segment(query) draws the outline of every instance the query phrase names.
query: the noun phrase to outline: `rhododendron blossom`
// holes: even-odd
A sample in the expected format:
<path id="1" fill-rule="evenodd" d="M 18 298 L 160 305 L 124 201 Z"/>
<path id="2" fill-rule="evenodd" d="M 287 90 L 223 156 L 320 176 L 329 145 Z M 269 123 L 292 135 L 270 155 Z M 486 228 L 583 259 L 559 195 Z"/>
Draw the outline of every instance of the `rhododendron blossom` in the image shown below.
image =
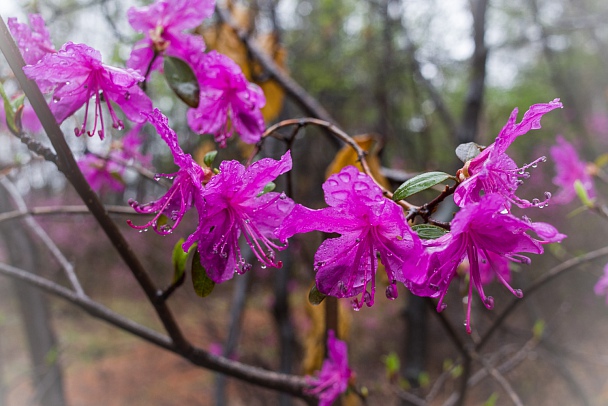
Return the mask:
<path id="1" fill-rule="evenodd" d="M 26 64 L 32 65 L 38 63 L 47 53 L 55 53 L 56 51 L 50 39 L 50 35 L 45 25 L 43 18 L 38 14 L 29 14 L 29 25 L 18 22 L 17 18 L 8 18 L 8 26 L 24 58 Z"/>
<path id="2" fill-rule="evenodd" d="M 216 141 L 221 147 L 225 147 L 227 139 L 236 131 L 244 142 L 251 144 L 258 143 L 265 128 L 263 116 L 260 109 L 265 105 L 266 101 L 264 94 L 260 87 L 247 81 L 239 66 L 227 56 L 212 51 L 205 56 L 195 70 L 200 84 L 200 99 L 199 106 L 195 109 L 190 109 L 188 113 L 188 122 L 191 129 L 200 134 L 209 133 L 214 135 Z"/>
<path id="3" fill-rule="evenodd" d="M 507 123 L 496 138 L 495 142 L 482 151 L 479 155 L 466 163 L 463 169 L 459 171 L 459 177 L 462 182 L 454 192 L 454 202 L 462 208 L 471 202 L 479 202 L 482 190 L 485 194 L 497 193 L 506 198 L 506 207 L 513 203 L 520 207 L 542 206 L 546 205 L 550 197 L 549 192 L 545 193 L 546 200 L 542 201 L 535 199 L 531 202 L 515 195 L 515 191 L 525 178 L 530 176 L 526 170 L 531 167 L 535 167 L 540 161 L 544 162 L 547 158 L 541 157 L 529 164 L 520 167 L 506 154 L 506 150 L 515 139 L 533 129 L 541 128 L 540 121 L 543 115 L 554 109 L 563 107 L 558 98 L 551 102 L 532 105 L 524 115 L 520 123 L 516 123 L 518 108 L 514 109 Z"/>
<path id="4" fill-rule="evenodd" d="M 183 59 L 191 64 L 201 55 L 205 48 L 204 40 L 200 36 L 183 33 L 184 30 L 193 29 L 199 26 L 204 19 L 210 17 L 214 10 L 215 0 L 160 0 L 148 6 L 138 8 L 132 7 L 128 10 L 127 14 L 130 25 L 137 31 L 144 33 L 145 37 L 136 43 L 127 63 L 127 67 L 137 70 L 143 75 L 147 75 L 151 71 L 161 68 L 162 57 L 156 58 L 165 54 Z"/>
<path id="5" fill-rule="evenodd" d="M 406 279 L 406 285 L 415 295 L 424 296 L 439 297 L 437 310 L 441 311 L 445 306 L 443 301 L 452 280 L 457 274 L 456 269 L 467 255 L 470 263 L 470 282 L 468 295 L 467 324 L 467 331 L 471 333 L 470 316 L 473 285 L 476 289 L 487 309 L 493 308 L 494 302 L 493 298 L 484 294 L 479 262 L 485 260 L 492 266 L 492 253 L 512 261 L 529 264 L 531 259 L 519 253 L 523 252 L 539 254 L 543 253 L 542 244 L 561 241 L 566 236 L 561 234 L 551 225 L 513 216 L 504 209 L 504 196 L 493 193 L 480 198 L 479 202 L 471 202 L 458 212 L 451 223 L 451 231 L 438 239 L 424 241 L 426 252 L 418 261 L 406 262 L 404 268 Z M 512 288 L 503 276 L 504 265 L 498 264 L 494 271 L 496 278 L 518 297 L 522 297 L 522 292 Z M 541 239 L 535 239 L 525 233 L 533 230 Z"/>
<path id="6" fill-rule="evenodd" d="M 588 196 L 591 199 L 595 198 L 595 189 L 592 177 L 590 173 L 588 164 L 580 160 L 578 154 L 572 145 L 565 140 L 561 135 L 556 138 L 557 144 L 551 147 L 550 152 L 552 158 L 555 162 L 556 175 L 553 179 L 553 183 L 560 188 L 553 200 L 557 203 L 566 204 L 572 201 L 576 196 L 574 184 L 577 180 L 580 181 Z"/>
<path id="7" fill-rule="evenodd" d="M 594 291 L 597 296 L 605 296 L 606 304 L 607 306 L 608 304 L 608 264 L 604 267 L 603 274 L 595 285 L 594 287 Z"/>
<path id="8" fill-rule="evenodd" d="M 197 230 L 189 236 L 183 246 L 185 252 L 197 241 L 201 263 L 205 268 L 208 276 L 218 284 L 232 278 L 235 272 L 243 273 L 251 269 L 252 265 L 246 262 L 241 253 L 238 240 L 241 233 L 263 267 L 281 267 L 283 262 L 276 260 L 276 250 L 282 250 L 288 247 L 271 241 L 275 238 L 275 231 L 292 209 L 294 204 L 284 193 L 271 192 L 263 193 L 265 186 L 292 168 L 291 155 L 289 151 L 278 161 L 268 158 L 261 159 L 248 167 L 244 166 L 237 161 L 223 161 L 220 165 L 218 174 L 212 177 L 206 186 L 203 195 L 203 201 L 197 201 L 196 205 L 199 215 L 199 224 Z"/>
<path id="9" fill-rule="evenodd" d="M 368 175 L 360 172 L 354 166 L 348 166 L 338 174 L 331 175 L 323 185 L 326 203 L 331 207 L 318 210 L 313 210 L 297 204 L 278 232 L 279 238 L 284 239 L 298 233 L 305 233 L 315 230 L 331 233 L 339 233 L 342 237 L 326 239 L 315 254 L 316 286 L 321 293 L 341 298 L 355 296 L 363 293 L 362 300 L 354 299 L 353 306 L 357 311 L 364 303 L 368 306 L 373 306 L 376 287 L 375 277 L 378 266 L 378 254 L 385 267 L 389 282 L 386 295 L 390 300 L 397 297 L 396 282 L 405 282 L 402 268 L 405 262 L 412 261 L 422 254 L 422 248 L 420 240 L 407 224 L 401 207 L 394 202 L 384 197 L 382 191 Z"/>
<path id="10" fill-rule="evenodd" d="M 346 343 L 336 338 L 333 330 L 328 330 L 327 353 L 327 357 L 324 361 L 320 371 L 313 377 L 307 377 L 307 381 L 311 388 L 306 393 L 317 396 L 319 402 L 319 406 L 330 406 L 348 387 L 349 381 L 353 375 L 348 363 L 348 349 Z"/>
<path id="11" fill-rule="evenodd" d="M 103 118 L 102 103 L 106 104 L 111 117 L 114 128 L 121 129 L 125 126 L 117 116 L 110 102 L 114 102 L 120 106 L 127 118 L 139 124 L 146 120 L 140 113 L 152 111 L 152 103 L 148 96 L 136 85 L 144 78 L 136 72 L 130 69 L 125 70 L 101 64 L 101 53 L 86 45 L 67 42 L 58 52 L 46 54 L 36 65 L 28 65 L 23 68 L 25 75 L 34 80 L 42 87 L 51 84 L 55 87 L 50 108 L 59 124 L 72 115 L 85 104 L 85 116 L 81 127 L 73 130 L 78 137 L 86 132 L 89 136 L 98 135 L 103 139 L 105 130 Z M 94 126 L 92 130 L 86 131 L 90 99 L 94 97 Z"/>
<path id="12" fill-rule="evenodd" d="M 137 229 L 146 229 L 151 226 L 158 234 L 165 235 L 170 233 L 178 226 L 186 212 L 198 202 L 202 202 L 203 182 L 207 181 L 211 175 L 210 169 L 204 169 L 194 161 L 189 154 L 185 154 L 179 145 L 177 135 L 168 125 L 168 119 L 156 108 L 151 114 L 145 114 L 151 124 L 155 126 L 158 132 L 169 147 L 173 155 L 175 164 L 179 167 L 178 172 L 170 174 L 157 174 L 158 178 L 162 177 L 173 179 L 173 184 L 166 194 L 157 200 L 146 204 L 141 204 L 130 199 L 129 203 L 136 212 L 144 214 L 157 214 L 152 220 L 141 226 L 136 226 L 128 220 L 130 226 Z M 173 222 L 173 224 L 163 221 L 158 225 L 162 214 Z"/>
<path id="13" fill-rule="evenodd" d="M 125 186 L 121 179 L 121 175 L 124 167 L 115 164 L 107 159 L 102 158 L 90 153 L 88 153 L 78 160 L 78 165 L 86 180 L 94 191 L 99 192 L 105 188 L 115 191 L 123 191 Z"/>

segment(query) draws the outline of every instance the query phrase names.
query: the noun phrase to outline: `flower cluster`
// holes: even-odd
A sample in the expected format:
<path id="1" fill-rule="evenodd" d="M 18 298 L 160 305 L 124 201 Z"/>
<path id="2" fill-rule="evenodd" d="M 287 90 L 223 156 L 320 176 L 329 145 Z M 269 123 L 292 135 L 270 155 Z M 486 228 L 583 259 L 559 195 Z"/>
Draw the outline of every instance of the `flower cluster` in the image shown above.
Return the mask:
<path id="1" fill-rule="evenodd" d="M 50 107 L 58 123 L 62 123 L 85 104 L 85 117 L 81 126 L 74 129 L 75 134 L 79 136 L 86 133 L 90 136 L 97 135 L 103 140 L 105 132 L 102 107 L 104 101 L 107 106 L 114 128 L 123 129 L 125 125 L 117 116 L 110 102 L 111 100 L 120 106 L 127 118 L 137 123 L 141 123 L 145 120 L 141 113 L 148 112 L 152 109 L 152 103 L 146 94 L 139 88 L 138 83 L 144 78 L 135 71 L 117 68 L 102 64 L 100 53 L 87 45 L 68 42 L 58 52 L 45 54 L 41 60 L 34 65 L 28 65 L 23 68 L 25 74 L 31 79 L 35 80 L 43 90 L 48 91 L 54 90 Z M 89 104 L 92 97 L 94 101 L 94 125 L 92 130 L 87 130 L 87 119 L 89 112 Z"/>
<path id="2" fill-rule="evenodd" d="M 145 34 L 144 38 L 136 44 L 127 63 L 128 67 L 138 70 L 143 75 L 147 76 L 150 71 L 159 69 L 162 56 L 166 55 L 180 58 L 188 63 L 195 73 L 200 89 L 199 105 L 188 112 L 188 124 L 193 131 L 200 134 L 213 134 L 220 147 L 225 147 L 227 140 L 236 131 L 244 142 L 254 144 L 259 141 L 264 130 L 264 120 L 260 109 L 264 106 L 266 101 L 262 90 L 256 85 L 247 81 L 240 67 L 227 56 L 215 52 L 203 53 L 205 45 L 201 37 L 182 32 L 196 27 L 213 13 L 215 2 L 211 0 L 186 1 L 182 0 L 160 0 L 148 7 L 128 9 L 129 24 L 135 29 Z"/>
<path id="3" fill-rule="evenodd" d="M 127 67 L 134 69 L 146 76 L 150 71 L 161 69 L 162 56 L 167 55 L 177 57 L 193 64 L 206 48 L 202 37 L 185 33 L 185 30 L 193 29 L 200 25 L 203 20 L 211 16 L 214 10 L 215 0 L 161 0 L 148 6 L 139 8 L 131 7 L 127 13 L 129 23 L 136 30 L 144 34 L 144 38 L 136 43 L 127 62 Z"/>
<path id="4" fill-rule="evenodd" d="M 220 165 L 218 174 L 213 176 L 209 168 L 203 168 L 180 148 L 175 132 L 169 127 L 167 118 L 157 109 L 147 116 L 171 150 L 175 163 L 179 168 L 178 172 L 162 176 L 173 179 L 173 185 L 166 194 L 156 201 L 146 204 L 140 204 L 134 201 L 129 202 L 137 212 L 147 214 L 156 213 L 155 217 L 145 225 L 136 226 L 129 222 L 132 227 L 139 229 L 151 227 L 159 234 L 169 234 L 176 228 L 188 210 L 193 207 L 198 211 L 199 221 L 197 229 L 188 238 L 182 247 L 187 251 L 196 241 L 202 264 L 213 281 L 219 283 L 231 279 L 235 272 L 244 273 L 253 266 L 246 262 L 241 253 L 238 242 L 241 233 L 263 266 L 282 267 L 281 261 L 276 260 L 276 250 L 283 250 L 287 245 L 274 243 L 274 232 L 293 208 L 293 201 L 284 194 L 275 192 L 263 193 L 266 185 L 280 175 L 290 170 L 292 165 L 291 156 L 288 151 L 279 161 L 267 158 L 259 160 L 247 168 L 236 161 L 225 161 Z"/>

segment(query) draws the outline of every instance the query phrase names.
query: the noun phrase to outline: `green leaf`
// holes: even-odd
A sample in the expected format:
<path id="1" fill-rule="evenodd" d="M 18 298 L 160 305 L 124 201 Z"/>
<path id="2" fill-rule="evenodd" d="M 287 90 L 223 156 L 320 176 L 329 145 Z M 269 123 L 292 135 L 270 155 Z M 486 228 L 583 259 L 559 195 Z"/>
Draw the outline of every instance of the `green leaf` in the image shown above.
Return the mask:
<path id="1" fill-rule="evenodd" d="M 182 246 L 184 242 L 184 238 L 181 238 L 175 245 L 173 249 L 172 256 L 172 261 L 174 272 L 172 283 L 172 285 L 184 277 L 188 256 L 189 254 L 195 246 L 194 244 L 188 252 L 184 252 Z"/>
<path id="2" fill-rule="evenodd" d="M 164 70 L 166 79 L 170 87 L 180 99 L 190 107 L 195 108 L 199 106 L 200 89 L 199 84 L 191 67 L 186 62 L 181 59 L 169 56 L 164 56 Z"/>
<path id="3" fill-rule="evenodd" d="M 316 285 L 314 286 L 313 286 L 309 293 L 308 298 L 309 302 L 313 305 L 318 305 L 323 302 L 323 300 L 327 297 L 317 289 Z"/>
<path id="4" fill-rule="evenodd" d="M 382 359 L 385 365 L 386 373 L 389 378 L 394 376 L 398 374 L 400 369 L 400 361 L 399 357 L 396 352 L 391 352 Z"/>
<path id="5" fill-rule="evenodd" d="M 206 153 L 203 159 L 203 163 L 208 167 L 211 168 L 212 165 L 218 153 L 217 149 Z"/>
<path id="6" fill-rule="evenodd" d="M 395 201 L 402 200 L 421 191 L 425 190 L 442 182 L 453 177 L 447 173 L 441 172 L 427 172 L 414 177 L 405 182 L 394 192 L 393 199 Z"/>
<path id="7" fill-rule="evenodd" d="M 470 143 L 465 143 L 461 144 L 456 148 L 455 153 L 458 158 L 464 163 L 474 158 L 482 152 L 485 147 L 473 142 L 468 142 Z"/>
<path id="8" fill-rule="evenodd" d="M 585 206 L 589 208 L 593 208 L 594 206 L 594 201 L 589 196 L 581 181 L 577 179 L 574 183 L 574 188 L 578 197 Z"/>
<path id="9" fill-rule="evenodd" d="M 484 406 L 495 406 L 499 396 L 496 392 L 493 392 L 483 405 Z"/>
<path id="10" fill-rule="evenodd" d="M 429 240 L 438 238 L 448 233 L 449 231 L 443 228 L 434 225 L 428 224 L 419 224 L 412 226 L 412 230 L 416 232 L 421 239 Z"/>
<path id="11" fill-rule="evenodd" d="M 268 182 L 264 187 L 263 191 L 258 194 L 257 197 L 261 196 L 267 193 L 272 191 L 276 188 L 276 184 L 273 182 Z"/>
<path id="12" fill-rule="evenodd" d="M 536 340 L 540 340 L 541 339 L 543 334 L 546 327 L 546 322 L 542 319 L 538 319 L 535 323 L 533 327 L 533 335 Z"/>
<path id="13" fill-rule="evenodd" d="M 192 279 L 193 287 L 197 295 L 204 298 L 210 294 L 213 290 L 215 286 L 215 282 L 210 279 L 207 274 L 205 268 L 201 265 L 200 260 L 200 256 L 197 250 L 194 254 L 192 268 Z"/>
<path id="14" fill-rule="evenodd" d="M 2 84 L 0 82 L 0 96 L 2 97 L 4 104 L 6 123 L 10 131 L 18 135 L 20 132 L 16 125 L 15 120 L 15 110 L 6 93 Z"/>

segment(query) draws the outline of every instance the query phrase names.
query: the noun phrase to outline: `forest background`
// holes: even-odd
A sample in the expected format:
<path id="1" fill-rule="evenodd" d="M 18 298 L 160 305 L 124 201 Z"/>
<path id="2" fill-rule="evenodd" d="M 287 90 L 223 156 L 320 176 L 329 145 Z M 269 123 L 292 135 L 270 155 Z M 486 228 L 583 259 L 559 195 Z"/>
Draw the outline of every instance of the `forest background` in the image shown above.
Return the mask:
<path id="1" fill-rule="evenodd" d="M 373 144 L 385 177 L 396 187 L 402 178 L 428 169 L 454 173 L 461 165 L 453 151 L 459 143 L 473 141 L 486 146 L 493 141 L 515 106 L 524 112 L 532 104 L 560 98 L 565 108 L 543 119 L 543 128 L 517 140 L 509 150 L 518 163 L 548 154 L 557 134 L 571 141 L 585 160 L 595 161 L 608 152 L 608 4 L 600 0 L 482 0 L 460 1 L 393 0 L 261 0 L 229 3 L 233 21 L 259 43 L 266 52 L 323 107 L 329 121 Z M 510 362 L 503 373 L 525 404 L 608 404 L 607 310 L 604 299 L 592 293 L 607 258 L 601 258 L 571 270 L 532 293 L 507 320 L 484 350 L 485 359 L 497 366 Z M 64 402 L 74 405 L 173 404 L 300 404 L 298 400 L 196 368 L 186 361 L 95 320 L 64 301 L 44 296 L 56 338 L 55 352 L 45 354 L 48 364 L 62 368 Z M 310 261 L 321 235 L 300 242 L 286 281 L 273 270 L 257 269 L 248 276 L 217 287 L 212 296 L 200 299 L 187 283 L 172 296 L 171 303 L 185 331 L 198 345 L 250 364 L 296 373 L 312 373 L 322 315 L 306 300 L 312 279 Z M 357 375 L 357 383 L 369 390 L 369 404 L 412 401 L 403 392 L 425 395 L 436 389 L 431 404 L 448 403 L 462 378 L 463 368 L 457 368 L 459 354 L 432 310 L 403 292 L 398 302 L 377 301 L 376 306 L 354 314 L 346 302 L 340 313 L 340 326 L 349 345 L 350 365 Z M 84 287 L 95 300 L 149 327 L 158 325 L 145 297 L 91 217 L 82 214 L 36 218 L 77 270 Z M 126 9 L 143 3 L 101 0 L 7 1 L 0 3 L 1 16 L 25 18 L 30 11 L 42 14 L 57 46 L 67 41 L 83 42 L 102 51 L 105 62 L 122 66 L 138 36 L 126 22 Z M 0 284 L 0 405 L 34 404 L 47 396 L 30 378 L 38 373 L 31 365 L 23 312 L 23 286 L 4 278 Z M 525 267 L 513 269 L 513 285 L 524 288 L 566 259 L 604 247 L 607 223 L 592 211 L 579 211 L 577 202 L 562 206 L 552 204 L 534 214 L 534 221 L 549 221 L 570 237 Z M 35 157 L 5 129 L 0 130 L 0 172 L 7 174 L 29 207 L 78 204 L 77 196 L 54 166 Z M 230 55 L 266 91 L 268 125 L 279 120 L 312 115 L 293 93 L 271 80 L 232 30 L 216 17 L 200 28 L 208 46 Z M 321 184 L 340 147 L 321 130 L 306 127 L 294 153 L 294 199 L 311 207 L 323 207 Z M 166 237 L 131 232 L 123 215 L 115 215 L 126 236 L 160 285 L 172 275 L 171 252 L 180 235 Z M 133 173 L 127 174 L 125 192 L 101 192 L 103 203 L 124 206 L 129 198 L 158 195 L 160 188 Z M 495 379 L 481 377 L 468 393 L 469 404 L 510 404 L 509 396 Z M 154 75 L 149 90 L 168 117 L 184 116 L 186 107 L 174 97 L 161 75 Z M 551 160 L 535 169 L 533 178 L 522 186 L 530 198 L 557 188 L 550 183 L 555 173 Z M 494 312 L 478 307 L 475 321 L 481 330 L 490 325 L 513 298 L 499 285 L 488 288 L 497 300 Z M 184 140 L 183 149 L 199 157 L 214 148 L 210 138 L 193 136 L 184 121 L 172 125 Z M 150 136 L 145 145 L 155 172 L 171 172 L 172 160 L 160 138 Z M 58 267 L 36 243 L 25 250 L 40 274 L 60 278 Z M 461 292 L 452 288 L 445 314 L 465 341 Z M 96 139 L 69 139 L 76 155 L 87 150 L 102 153 L 109 145 Z M 220 152 L 218 160 L 247 158 L 249 148 L 236 142 Z M 13 73 L 0 58 L 0 82 L 10 81 Z M 0 260 L 9 262 L 12 243 L 0 244 Z M 356 396 L 342 399 L 347 404 L 360 402 Z"/>

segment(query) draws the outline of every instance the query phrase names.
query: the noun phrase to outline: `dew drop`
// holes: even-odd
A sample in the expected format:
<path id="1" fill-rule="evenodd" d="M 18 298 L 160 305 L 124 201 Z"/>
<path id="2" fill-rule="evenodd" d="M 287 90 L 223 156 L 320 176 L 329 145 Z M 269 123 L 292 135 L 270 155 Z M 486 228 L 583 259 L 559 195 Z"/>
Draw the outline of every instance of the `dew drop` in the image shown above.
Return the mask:
<path id="1" fill-rule="evenodd" d="M 546 199 L 550 199 L 552 196 L 552 194 L 551 193 L 547 191 L 547 192 L 544 193 L 544 195 Z"/>
<path id="2" fill-rule="evenodd" d="M 280 196 L 278 197 L 282 200 L 285 200 L 287 197 L 285 193 L 286 192 L 281 192 Z"/>
<path id="3" fill-rule="evenodd" d="M 540 201 L 538 198 L 534 198 L 532 201 L 532 204 L 536 206 L 537 205 L 541 202 Z"/>
<path id="4" fill-rule="evenodd" d="M 514 289 L 513 293 L 514 293 L 515 296 L 519 298 L 523 298 L 523 291 L 520 289 Z"/>
<path id="5" fill-rule="evenodd" d="M 329 179 L 327 182 L 328 185 L 331 186 L 337 186 L 340 184 L 334 179 Z"/>
<path id="6" fill-rule="evenodd" d="M 268 267 L 264 264 L 261 264 L 260 268 L 261 266 L 261 269 L 265 269 Z"/>
<path id="7" fill-rule="evenodd" d="M 346 183 L 350 182 L 351 178 L 350 174 L 349 174 L 346 172 L 342 172 L 338 174 L 339 179 Z"/>
<path id="8" fill-rule="evenodd" d="M 447 308 L 447 304 L 445 303 L 441 303 L 441 304 L 437 310 L 438 312 L 442 312 L 443 311 Z"/>

